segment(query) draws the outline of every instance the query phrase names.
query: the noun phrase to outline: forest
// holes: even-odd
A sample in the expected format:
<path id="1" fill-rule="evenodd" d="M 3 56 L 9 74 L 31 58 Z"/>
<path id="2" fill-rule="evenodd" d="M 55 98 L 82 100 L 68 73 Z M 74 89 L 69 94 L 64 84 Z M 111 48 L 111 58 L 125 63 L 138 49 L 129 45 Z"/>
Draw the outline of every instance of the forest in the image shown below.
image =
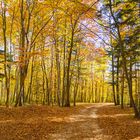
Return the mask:
<path id="1" fill-rule="evenodd" d="M 134 138 L 140 136 L 140 52 L 140 0 L 0 0 L 0 109 L 0 126 L 3 126 L 7 131 L 0 132 L 0 138 L 4 140 L 12 138 L 12 131 L 7 125 L 1 121 L 8 121 L 11 119 L 5 120 L 4 115 L 16 113 L 22 118 L 29 110 L 33 119 L 35 116 L 31 113 L 43 114 L 48 116 L 49 112 L 53 114 L 56 118 L 62 116 L 66 117 L 84 109 L 89 112 L 84 114 L 87 119 L 89 114 L 94 113 L 96 114 L 89 119 L 99 126 L 92 126 L 91 129 L 100 128 L 104 126 L 106 121 L 111 124 L 112 119 L 102 122 L 104 118 L 100 120 L 100 116 L 121 112 L 120 115 L 125 114 L 121 119 L 125 117 L 126 113 L 130 115 L 124 120 L 127 120 L 124 130 L 127 128 L 126 124 L 135 121 L 137 125 L 133 125 L 135 132 L 132 136 L 128 135 L 123 137 L 119 136 L 116 140 L 124 140 L 130 138 Z M 28 137 L 20 136 L 26 139 L 32 140 L 36 137 L 37 140 L 41 139 L 75 139 L 72 135 L 67 138 L 65 133 L 65 137 L 59 136 L 50 136 L 44 137 L 40 129 L 40 136 Z M 76 138 L 80 140 L 85 138 L 85 136 L 79 137 L 83 132 L 78 128 L 75 130 L 81 132 Z M 115 140 L 115 138 L 99 136 L 104 140 Z M 83 119 L 76 117 L 74 118 L 69 118 L 71 123 L 72 119 Z M 8 132 L 10 137 L 4 137 Z M 20 139 L 17 135 L 14 139 Z M 119 131 L 120 127 L 116 125 Z M 111 135 L 108 129 L 108 135 Z M 49 128 L 41 128 L 45 130 Z M 44 116 L 44 121 L 46 120 Z"/>

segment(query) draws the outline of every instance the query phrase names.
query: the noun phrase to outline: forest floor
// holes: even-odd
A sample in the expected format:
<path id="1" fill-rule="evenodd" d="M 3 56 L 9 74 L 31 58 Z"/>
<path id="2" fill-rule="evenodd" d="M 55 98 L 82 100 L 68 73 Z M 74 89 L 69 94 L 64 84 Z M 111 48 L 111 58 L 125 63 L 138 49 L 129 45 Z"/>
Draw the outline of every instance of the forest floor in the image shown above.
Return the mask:
<path id="1" fill-rule="evenodd" d="M 107 104 L 80 104 L 76 107 L 64 108 L 55 107 L 41 106 L 27 106 L 15 108 L 14 107 L 10 108 L 0 107 L 0 140 L 127 140 L 131 139 L 136 140 L 140 140 L 140 121 L 133 118 L 133 114 L 132 109 L 127 108 L 123 110 L 120 109 L 120 107 L 115 107 L 111 104 L 105 103 Z"/>

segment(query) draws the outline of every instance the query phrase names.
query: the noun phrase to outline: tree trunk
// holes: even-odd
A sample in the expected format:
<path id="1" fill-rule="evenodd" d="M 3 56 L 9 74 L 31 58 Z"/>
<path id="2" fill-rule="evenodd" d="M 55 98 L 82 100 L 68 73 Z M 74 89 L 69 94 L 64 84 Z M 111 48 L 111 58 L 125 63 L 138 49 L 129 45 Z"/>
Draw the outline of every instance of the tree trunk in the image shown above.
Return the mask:
<path id="1" fill-rule="evenodd" d="M 115 93 L 115 69 L 114 69 L 114 50 L 112 46 L 112 91 L 113 91 L 113 99 L 114 99 L 114 104 L 117 105 L 117 101 L 116 101 L 116 95 L 115 95 L 116 93 Z M 111 41 L 111 44 L 112 44 L 112 41 Z M 112 40 L 112 39 L 111 39 Z"/>
<path id="2" fill-rule="evenodd" d="M 116 91 L 117 101 L 117 105 L 120 105 L 120 101 L 119 92 L 119 53 L 118 51 L 117 62 L 117 73 L 116 77 L 117 75 L 116 82 Z"/>
<path id="3" fill-rule="evenodd" d="M 69 52 L 68 61 L 67 74 L 67 82 L 66 93 L 67 93 L 65 106 L 68 107 L 70 107 L 70 67 L 72 54 L 74 39 L 74 29 L 72 29 L 71 38 L 70 51 Z"/>
<path id="4" fill-rule="evenodd" d="M 122 68 L 122 73 L 121 86 L 121 107 L 123 110 L 124 106 L 124 72 Z"/>
<path id="5" fill-rule="evenodd" d="M 6 23 L 7 25 L 6 20 L 6 2 L 1 2 L 4 6 L 2 9 L 2 21 L 3 25 L 2 23 L 3 30 L 3 34 L 4 46 L 4 67 L 5 81 L 5 85 L 6 97 L 7 95 L 6 99 L 6 103 L 5 103 L 8 108 L 9 104 L 9 93 L 10 87 L 9 89 L 10 85 L 10 80 L 9 82 L 10 78 L 7 70 L 8 66 L 7 68 L 7 53 L 8 55 L 7 46 L 7 38 L 6 35 L 7 27 Z"/>

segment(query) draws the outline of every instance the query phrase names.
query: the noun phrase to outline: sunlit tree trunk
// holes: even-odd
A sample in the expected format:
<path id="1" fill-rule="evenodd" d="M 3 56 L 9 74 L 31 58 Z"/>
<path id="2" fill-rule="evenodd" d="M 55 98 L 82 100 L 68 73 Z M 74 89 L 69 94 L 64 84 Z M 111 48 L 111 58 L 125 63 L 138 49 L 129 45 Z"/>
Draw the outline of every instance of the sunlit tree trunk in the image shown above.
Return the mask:
<path id="1" fill-rule="evenodd" d="M 6 23 L 7 25 L 6 18 L 6 1 L 4 0 L 5 1 L 1 1 L 2 13 L 2 22 L 3 34 L 4 48 L 4 67 L 5 81 L 5 85 L 6 97 L 7 95 L 6 100 L 6 105 L 8 108 L 9 104 L 9 97 L 10 83 L 10 75 L 8 73 L 8 67 L 7 63 L 8 59 L 7 61 L 8 54 L 7 43 L 6 30 L 7 32 L 7 27 Z"/>
<path id="2" fill-rule="evenodd" d="M 24 0 L 21 0 L 20 3 L 21 4 L 20 7 L 20 15 L 21 17 L 20 21 L 21 19 L 20 23 L 21 27 L 20 42 L 20 53 L 19 57 L 20 61 L 19 64 L 20 62 L 19 66 L 20 64 L 19 68 L 20 76 L 20 85 L 19 94 L 18 94 L 15 106 L 20 105 L 18 106 L 22 106 L 23 101 L 24 99 L 23 100 L 24 96 L 23 98 L 24 94 L 24 87 L 25 73 L 25 69 L 24 71 L 25 67 L 24 57 L 25 45 L 25 32 L 24 17 Z"/>
<path id="3" fill-rule="evenodd" d="M 70 67 L 71 61 L 72 53 L 74 42 L 74 28 L 72 28 L 71 35 L 70 47 L 69 45 L 70 49 L 68 56 L 68 61 L 67 65 L 68 63 L 67 70 L 67 82 L 66 91 L 67 95 L 66 93 L 67 97 L 66 95 L 66 101 L 65 106 L 69 107 L 70 105 Z"/>
<path id="4" fill-rule="evenodd" d="M 117 99 L 116 102 L 117 100 L 117 105 L 120 105 L 120 98 L 119 95 L 120 97 L 119 92 L 119 77 L 120 67 L 119 69 L 120 65 L 119 67 L 120 61 L 119 57 L 119 53 L 118 51 L 117 62 L 117 68 L 116 81 L 116 95 Z"/>
<path id="5" fill-rule="evenodd" d="M 62 105 L 63 107 L 65 103 L 66 93 L 66 35 L 64 35 L 64 39 L 63 48 L 63 81 L 62 94 Z M 66 20 L 65 22 L 65 28 L 66 28 Z M 65 32 L 66 34 L 66 31 Z M 66 29 L 65 29 L 65 30 L 66 30 Z"/>
<path id="6" fill-rule="evenodd" d="M 123 110 L 124 106 L 124 72 L 122 68 L 121 77 L 122 75 L 121 80 L 121 107 Z"/>

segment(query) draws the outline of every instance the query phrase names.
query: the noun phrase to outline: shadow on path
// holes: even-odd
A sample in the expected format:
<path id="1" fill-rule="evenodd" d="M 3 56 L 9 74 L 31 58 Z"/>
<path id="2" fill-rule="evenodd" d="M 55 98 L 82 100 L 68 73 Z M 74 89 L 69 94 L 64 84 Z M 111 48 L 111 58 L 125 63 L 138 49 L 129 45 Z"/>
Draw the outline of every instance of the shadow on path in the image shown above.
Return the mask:
<path id="1" fill-rule="evenodd" d="M 51 140 L 57 139 L 55 140 L 82 140 L 80 139 L 89 140 L 107 140 L 111 139 L 111 136 L 103 135 L 102 130 L 99 126 L 97 122 L 97 119 L 98 117 L 96 113 L 99 108 L 105 105 L 109 105 L 107 104 L 91 104 L 93 105 L 86 106 L 86 108 L 82 110 L 81 111 L 78 115 L 72 115 L 68 117 L 62 119 L 56 118 L 56 122 L 57 121 L 64 122 L 55 133 L 49 134 L 50 135 L 46 137 Z M 51 120 L 55 121 L 55 119 L 50 118 L 52 119 Z"/>

